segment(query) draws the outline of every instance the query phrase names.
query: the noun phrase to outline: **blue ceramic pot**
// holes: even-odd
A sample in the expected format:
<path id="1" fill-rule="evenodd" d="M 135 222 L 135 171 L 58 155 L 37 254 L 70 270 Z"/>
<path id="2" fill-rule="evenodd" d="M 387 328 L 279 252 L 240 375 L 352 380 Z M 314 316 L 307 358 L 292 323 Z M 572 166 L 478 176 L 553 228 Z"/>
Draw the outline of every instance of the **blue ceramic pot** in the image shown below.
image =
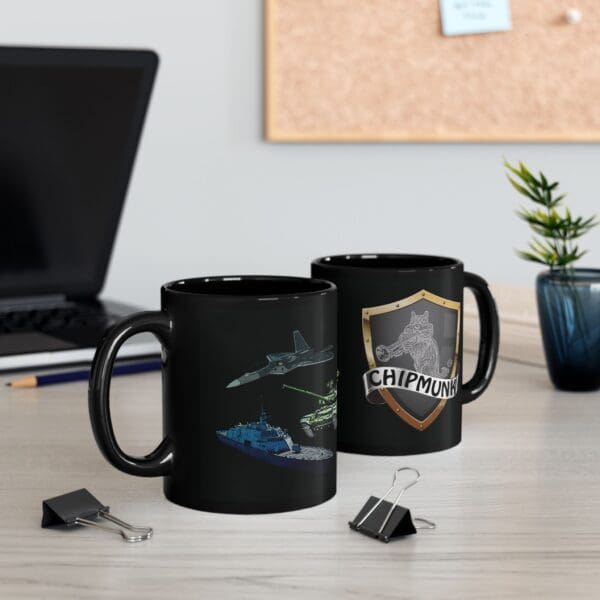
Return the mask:
<path id="1" fill-rule="evenodd" d="M 537 278 L 537 301 L 541 328 L 547 364 L 551 380 L 558 389 L 580 391 L 600 389 L 600 269 L 573 269 L 566 272 L 548 271 L 540 273 Z"/>

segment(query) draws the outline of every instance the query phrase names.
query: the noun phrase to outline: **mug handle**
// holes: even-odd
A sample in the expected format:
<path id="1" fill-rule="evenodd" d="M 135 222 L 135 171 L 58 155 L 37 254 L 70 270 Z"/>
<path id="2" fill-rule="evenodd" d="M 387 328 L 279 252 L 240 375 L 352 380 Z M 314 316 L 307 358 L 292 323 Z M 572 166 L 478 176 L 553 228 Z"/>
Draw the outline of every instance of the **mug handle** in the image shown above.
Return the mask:
<path id="1" fill-rule="evenodd" d="M 496 367 L 498 353 L 500 330 L 498 314 L 496 304 L 486 281 L 479 276 L 465 271 L 464 276 L 465 286 L 473 292 L 477 303 L 480 323 L 480 339 L 477 366 L 471 379 L 462 385 L 462 403 L 465 404 L 473 401 L 481 395 L 490 383 Z"/>
<path id="2" fill-rule="evenodd" d="M 121 449 L 115 437 L 111 419 L 109 395 L 112 370 L 117 353 L 122 344 L 133 335 L 144 332 L 151 332 L 158 338 L 164 348 L 168 348 L 171 330 L 170 320 L 165 313 L 158 311 L 149 311 L 135 314 L 118 321 L 112 328 L 108 330 L 100 342 L 95 354 L 91 369 L 88 398 L 90 419 L 96 443 L 106 459 L 119 470 L 129 474 L 146 477 L 167 475 L 171 471 L 172 459 L 172 441 L 166 437 L 150 454 L 143 457 L 134 457 L 127 454 Z"/>

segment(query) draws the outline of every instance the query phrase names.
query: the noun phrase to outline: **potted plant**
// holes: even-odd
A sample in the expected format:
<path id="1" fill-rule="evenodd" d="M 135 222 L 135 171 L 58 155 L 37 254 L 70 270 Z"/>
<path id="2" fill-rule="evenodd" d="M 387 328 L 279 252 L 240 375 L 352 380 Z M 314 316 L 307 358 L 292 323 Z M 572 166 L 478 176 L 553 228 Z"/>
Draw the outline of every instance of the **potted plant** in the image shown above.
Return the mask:
<path id="1" fill-rule="evenodd" d="M 600 388 L 600 269 L 575 268 L 574 264 L 586 253 L 578 245 L 579 239 L 599 223 L 595 217 L 573 217 L 569 209 L 561 207 L 566 194 L 558 194 L 559 182 L 550 182 L 541 171 L 536 178 L 522 162 L 514 166 L 505 161 L 508 179 L 515 190 L 534 205 L 530 208 L 523 206 L 517 212 L 518 216 L 526 222 L 534 233 L 527 250 L 516 251 L 522 259 L 546 265 L 549 269 L 538 274 L 536 284 L 538 311 L 547 365 L 551 380 L 558 389 L 569 390 L 595 390 Z"/>

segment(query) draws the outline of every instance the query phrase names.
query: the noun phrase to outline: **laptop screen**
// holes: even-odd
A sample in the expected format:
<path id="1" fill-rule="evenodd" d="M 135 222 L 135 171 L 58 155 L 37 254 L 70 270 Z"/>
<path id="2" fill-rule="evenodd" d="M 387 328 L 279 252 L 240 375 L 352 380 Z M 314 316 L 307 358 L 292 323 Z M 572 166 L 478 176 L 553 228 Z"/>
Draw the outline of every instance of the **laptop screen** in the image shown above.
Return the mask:
<path id="1" fill-rule="evenodd" d="M 0 251 L 0 297 L 58 293 L 76 297 L 95 295 L 102 287 L 123 203 L 156 67 L 156 58 L 151 52 L 64 50 L 0 49 Z"/>

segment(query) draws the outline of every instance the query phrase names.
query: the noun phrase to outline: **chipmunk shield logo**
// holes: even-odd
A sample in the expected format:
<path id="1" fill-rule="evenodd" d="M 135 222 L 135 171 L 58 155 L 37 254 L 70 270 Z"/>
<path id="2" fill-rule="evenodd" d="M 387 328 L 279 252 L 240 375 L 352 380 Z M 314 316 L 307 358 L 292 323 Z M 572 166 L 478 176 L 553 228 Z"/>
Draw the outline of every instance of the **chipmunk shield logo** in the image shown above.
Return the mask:
<path id="1" fill-rule="evenodd" d="M 417 430 L 424 430 L 435 421 L 444 408 L 448 400 L 454 397 L 458 390 L 458 359 L 461 303 L 437 296 L 424 289 L 406 298 L 385 305 L 363 308 L 362 315 L 363 337 L 369 369 L 363 376 L 367 400 L 373 404 L 387 404 L 395 414 Z"/>

